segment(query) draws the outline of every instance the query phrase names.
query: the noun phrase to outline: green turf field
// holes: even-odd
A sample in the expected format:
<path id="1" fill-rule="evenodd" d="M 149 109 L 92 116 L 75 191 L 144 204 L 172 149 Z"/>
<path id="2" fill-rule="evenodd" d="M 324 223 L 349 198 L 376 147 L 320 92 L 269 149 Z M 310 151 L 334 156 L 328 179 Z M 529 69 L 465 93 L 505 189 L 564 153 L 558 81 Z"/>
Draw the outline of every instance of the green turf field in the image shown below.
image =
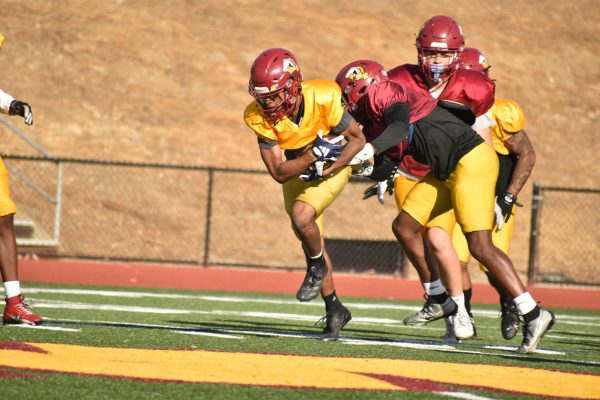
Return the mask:
<path id="1" fill-rule="evenodd" d="M 13 399 L 112 399 L 157 398 L 186 399 L 361 399 L 422 398 L 509 399 L 566 397 L 583 398 L 600 398 L 600 312 L 553 308 L 557 318 L 556 326 L 547 334 L 534 354 L 522 355 L 516 353 L 522 334 L 511 341 L 502 340 L 497 307 L 474 305 L 477 338 L 458 344 L 444 344 L 441 338 L 445 330 L 444 321 L 437 321 L 423 328 L 409 328 L 401 324 L 403 318 L 420 308 L 422 303 L 352 298 L 342 299 L 354 316 L 336 343 L 316 340 L 321 329 L 313 325 L 325 314 L 321 299 L 302 305 L 291 296 L 261 294 L 39 285 L 25 287 L 24 292 L 33 303 L 34 310 L 47 318 L 41 327 L 4 326 L 0 328 L 0 374 L 3 397 Z"/>

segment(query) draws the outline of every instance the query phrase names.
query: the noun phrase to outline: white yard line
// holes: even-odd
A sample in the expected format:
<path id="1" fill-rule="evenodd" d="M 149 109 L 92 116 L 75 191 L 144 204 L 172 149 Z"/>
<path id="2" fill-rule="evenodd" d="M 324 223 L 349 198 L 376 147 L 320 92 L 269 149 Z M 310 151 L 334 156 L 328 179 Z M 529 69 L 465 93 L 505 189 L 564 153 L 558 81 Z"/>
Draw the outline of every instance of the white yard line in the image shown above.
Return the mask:
<path id="1" fill-rule="evenodd" d="M 159 293 L 133 291 L 101 290 L 75 289 L 62 289 L 38 288 L 32 287 L 25 290 L 26 293 L 47 293 L 81 295 L 92 295 L 110 297 L 139 298 L 146 298 L 185 299 L 196 300 L 222 302 L 243 303 L 257 303 L 290 305 L 300 305 L 296 300 L 268 299 L 254 298 L 239 296 L 194 295 Z M 397 310 L 404 311 L 418 311 L 420 306 L 411 306 L 388 304 L 378 304 L 347 302 L 344 304 L 350 308 L 365 309 Z M 574 323 L 563 320 L 568 319 L 576 321 L 589 321 L 592 323 L 587 326 L 600 326 L 600 316 L 580 316 L 565 314 L 557 314 L 556 317 L 562 321 L 559 322 Z M 494 318 L 499 318 L 499 311 L 491 310 L 482 310 L 475 308 L 473 312 L 475 316 Z M 322 307 L 323 303 L 318 302 L 304 303 L 301 306 L 313 306 Z"/>
<path id="2" fill-rule="evenodd" d="M 9 327 L 27 328 L 31 329 L 42 330 L 61 331 L 68 332 L 81 332 L 81 329 L 64 328 L 64 327 L 53 326 L 35 325 L 35 326 L 23 324 L 8 324 Z"/>

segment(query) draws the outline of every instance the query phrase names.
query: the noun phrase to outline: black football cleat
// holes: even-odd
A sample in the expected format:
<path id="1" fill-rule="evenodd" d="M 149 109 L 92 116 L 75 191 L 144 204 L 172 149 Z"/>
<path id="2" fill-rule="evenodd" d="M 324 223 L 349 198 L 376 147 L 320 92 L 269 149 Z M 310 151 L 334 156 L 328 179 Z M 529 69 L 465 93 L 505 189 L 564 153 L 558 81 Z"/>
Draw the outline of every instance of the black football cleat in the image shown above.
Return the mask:
<path id="1" fill-rule="evenodd" d="M 326 316 L 322 318 L 318 321 L 316 325 L 324 325 L 323 333 L 318 339 L 325 341 L 334 341 L 339 338 L 341 329 L 352 319 L 351 313 L 347 308 L 343 306 L 337 307 L 331 311 L 327 312 Z"/>
<path id="2" fill-rule="evenodd" d="M 306 275 L 301 286 L 298 291 L 296 296 L 299 301 L 304 302 L 310 301 L 319 295 L 323 282 L 324 278 L 327 273 L 327 266 L 325 262 L 324 256 L 321 255 L 318 259 L 311 259 L 307 258 L 308 264 Z"/>

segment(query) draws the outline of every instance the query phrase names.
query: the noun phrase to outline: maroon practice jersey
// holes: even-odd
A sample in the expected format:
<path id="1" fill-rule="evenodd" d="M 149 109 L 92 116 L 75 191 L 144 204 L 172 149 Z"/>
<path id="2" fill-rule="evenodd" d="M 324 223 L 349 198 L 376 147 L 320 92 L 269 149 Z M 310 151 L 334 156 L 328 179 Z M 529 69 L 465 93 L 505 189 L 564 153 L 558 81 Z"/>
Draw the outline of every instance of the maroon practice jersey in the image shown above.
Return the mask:
<path id="1" fill-rule="evenodd" d="M 386 126 L 384 119 L 385 110 L 395 103 L 403 103 L 407 104 L 410 111 L 410 123 L 412 124 L 430 114 L 437 105 L 437 100 L 431 97 L 423 96 L 419 93 L 396 83 L 392 81 L 385 81 L 371 86 L 365 97 L 364 104 L 361 100 L 366 115 L 366 119 L 359 118 L 359 122 L 363 123 L 363 131 L 368 142 L 376 138 L 385 130 Z M 385 151 L 387 155 L 400 160 L 407 145 L 406 139 L 403 142 Z"/>
<path id="2" fill-rule="evenodd" d="M 447 100 L 459 103 L 470 107 L 473 111 L 476 117 L 483 115 L 494 105 L 495 85 L 489 78 L 476 71 L 460 69 L 452 74 L 443 90 L 436 100 Z M 418 65 L 409 64 L 405 64 L 394 68 L 388 72 L 389 78 L 405 87 L 413 90 L 428 98 L 433 98 L 428 88 L 420 69 Z M 416 162 L 409 154 L 402 159 L 401 167 L 414 176 L 421 177 L 425 175 L 429 170 L 427 166 Z"/>

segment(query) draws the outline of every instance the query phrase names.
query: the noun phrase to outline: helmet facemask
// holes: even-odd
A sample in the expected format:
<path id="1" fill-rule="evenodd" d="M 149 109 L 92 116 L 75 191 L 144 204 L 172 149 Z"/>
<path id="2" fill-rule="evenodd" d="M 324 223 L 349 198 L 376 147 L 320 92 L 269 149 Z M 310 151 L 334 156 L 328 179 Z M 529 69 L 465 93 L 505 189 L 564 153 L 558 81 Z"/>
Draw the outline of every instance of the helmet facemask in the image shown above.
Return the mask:
<path id="1" fill-rule="evenodd" d="M 438 51 L 438 49 L 430 49 L 418 48 L 419 57 L 418 58 L 419 66 L 423 74 L 437 84 L 448 79 L 459 67 L 460 55 L 460 51 Z M 440 63 L 429 64 L 427 60 L 430 56 L 426 53 L 452 53 L 452 59 L 447 65 Z"/>
<path id="2" fill-rule="evenodd" d="M 283 88 L 272 92 L 262 93 L 257 93 L 251 82 L 249 88 L 249 92 L 255 99 L 258 106 L 257 109 L 261 116 L 272 122 L 278 121 L 284 118 L 289 112 L 293 110 L 296 104 L 298 96 L 300 92 L 300 84 L 296 82 L 292 76 L 285 84 Z M 267 99 L 273 99 L 279 97 L 280 102 L 274 101 L 271 102 Z"/>

